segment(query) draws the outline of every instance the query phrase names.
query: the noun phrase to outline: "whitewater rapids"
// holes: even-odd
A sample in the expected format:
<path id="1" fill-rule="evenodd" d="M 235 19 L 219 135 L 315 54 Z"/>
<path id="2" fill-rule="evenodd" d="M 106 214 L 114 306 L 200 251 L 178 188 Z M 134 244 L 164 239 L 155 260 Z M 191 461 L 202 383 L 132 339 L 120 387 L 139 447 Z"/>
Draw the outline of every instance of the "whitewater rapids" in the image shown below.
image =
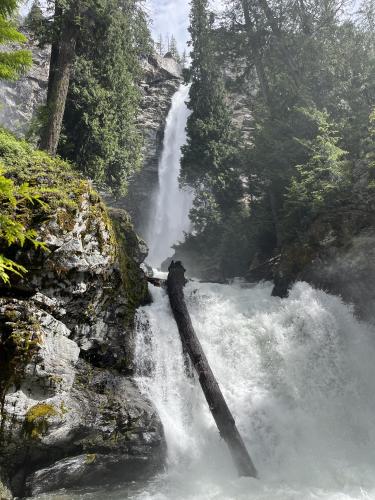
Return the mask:
<path id="1" fill-rule="evenodd" d="M 133 497 L 137 499 L 173 500 L 184 499 L 335 499 L 375 498 L 375 388 L 375 338 L 373 329 L 355 319 L 350 308 L 339 299 L 302 283 L 296 285 L 287 300 L 270 297 L 271 287 L 267 283 L 255 286 L 203 284 L 191 282 L 186 291 L 193 323 L 260 475 L 260 480 L 238 479 L 225 444 L 221 441 L 196 379 L 186 376 L 185 362 L 176 326 L 169 310 L 168 298 L 162 290 L 154 289 L 155 302 L 140 313 L 137 345 L 138 383 L 155 404 L 164 424 L 169 452 L 169 472 L 147 490 Z M 146 375 L 151 362 L 151 376 Z M 148 321 L 153 335 L 145 325 Z"/>

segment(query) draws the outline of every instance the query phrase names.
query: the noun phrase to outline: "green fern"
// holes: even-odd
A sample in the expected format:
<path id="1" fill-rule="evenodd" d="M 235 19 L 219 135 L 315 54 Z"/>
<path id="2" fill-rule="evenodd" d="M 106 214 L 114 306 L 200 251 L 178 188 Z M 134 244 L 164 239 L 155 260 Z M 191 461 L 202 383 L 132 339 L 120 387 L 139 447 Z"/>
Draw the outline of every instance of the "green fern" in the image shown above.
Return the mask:
<path id="1" fill-rule="evenodd" d="M 44 243 L 37 240 L 37 234 L 35 230 L 26 228 L 24 224 L 16 218 L 15 214 L 21 212 L 29 202 L 32 204 L 37 203 L 46 208 L 47 204 L 40 199 L 40 195 L 35 188 L 30 187 L 27 183 L 17 186 L 14 181 L 4 176 L 4 169 L 0 166 L 0 204 L 3 210 L 0 216 L 0 240 L 8 247 L 12 245 L 23 247 L 26 241 L 32 243 L 35 248 L 48 249 Z M 0 254 L 0 279 L 5 283 L 9 284 L 10 280 L 10 273 L 21 276 L 28 271 L 22 266 Z"/>

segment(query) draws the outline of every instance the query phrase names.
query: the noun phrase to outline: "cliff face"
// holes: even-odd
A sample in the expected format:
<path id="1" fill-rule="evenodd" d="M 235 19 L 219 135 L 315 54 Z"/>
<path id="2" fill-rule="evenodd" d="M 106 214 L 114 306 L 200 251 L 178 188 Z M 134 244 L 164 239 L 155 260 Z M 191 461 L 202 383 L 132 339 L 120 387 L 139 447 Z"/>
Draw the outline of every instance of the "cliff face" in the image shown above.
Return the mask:
<path id="1" fill-rule="evenodd" d="M 47 86 L 49 70 L 49 60 L 50 50 L 47 48 L 41 49 L 30 43 L 28 48 L 32 51 L 33 65 L 28 74 L 14 82 L 0 81 L 0 124 L 19 135 L 24 135 L 30 126 L 31 121 L 40 105 L 44 103 L 47 95 Z"/>
<path id="2" fill-rule="evenodd" d="M 134 310 L 148 299 L 147 283 L 140 266 L 147 252 L 144 242 L 136 236 L 126 213 L 120 210 L 111 210 L 110 215 L 97 194 L 65 164 L 59 160 L 48 160 L 46 155 L 34 153 L 38 166 L 33 166 L 33 151 L 25 151 L 30 167 L 27 173 L 19 164 L 14 168 L 10 162 L 14 156 L 11 150 L 14 144 L 16 156 L 22 158 L 24 146 L 13 142 L 4 149 L 8 175 L 20 183 L 27 178 L 31 185 L 37 184 L 45 194 L 48 208 L 30 206 L 30 214 L 26 216 L 28 227 L 34 228 L 48 247 L 48 253 L 26 246 L 22 249 L 11 249 L 13 258 L 27 267 L 30 272 L 22 279 L 14 279 L 12 288 L 0 287 L 0 474 L 4 483 L 17 495 L 36 494 L 60 488 L 113 480 L 131 480 L 155 472 L 163 463 L 165 444 L 162 425 L 153 406 L 140 392 L 133 379 Z M 62 198 L 53 206 L 55 197 Z"/>
<path id="3" fill-rule="evenodd" d="M 144 145 L 143 149 L 144 161 L 143 168 L 133 178 L 129 183 L 128 194 L 125 199 L 116 200 L 110 200 L 110 204 L 119 207 L 126 208 L 131 215 L 136 230 L 144 237 L 146 236 L 147 224 L 150 214 L 152 197 L 158 185 L 158 165 L 162 150 L 165 126 L 167 117 L 171 104 L 172 97 L 182 82 L 182 68 L 174 59 L 161 57 L 156 54 L 143 61 L 144 72 L 144 79 L 141 85 L 142 96 L 141 110 L 138 120 L 138 125 L 144 136 Z"/>

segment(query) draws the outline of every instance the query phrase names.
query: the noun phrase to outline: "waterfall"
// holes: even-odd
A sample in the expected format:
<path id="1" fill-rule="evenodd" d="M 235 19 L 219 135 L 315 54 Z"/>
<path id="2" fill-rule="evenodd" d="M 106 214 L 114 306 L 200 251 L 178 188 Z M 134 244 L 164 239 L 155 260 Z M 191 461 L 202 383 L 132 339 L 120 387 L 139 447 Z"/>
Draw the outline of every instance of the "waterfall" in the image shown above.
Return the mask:
<path id="1" fill-rule="evenodd" d="M 173 97 L 170 111 L 167 118 L 162 155 L 159 164 L 159 185 L 152 202 L 151 216 L 148 227 L 146 238 L 150 248 L 148 262 L 155 267 L 161 266 L 162 261 L 173 254 L 172 245 L 184 239 L 184 232 L 188 231 L 190 226 L 188 214 L 192 205 L 192 193 L 186 190 L 180 190 L 178 181 L 180 170 L 181 148 L 186 143 L 186 134 L 185 129 L 189 111 L 186 105 L 190 86 L 182 84 Z"/>
<path id="2" fill-rule="evenodd" d="M 352 310 L 338 298 L 314 289 L 305 283 L 296 284 L 287 300 L 271 297 L 271 284 L 253 286 L 242 284 L 222 285 L 191 282 L 186 286 L 186 296 L 193 323 L 211 365 L 259 472 L 260 480 L 238 478 L 225 444 L 221 440 L 195 377 L 189 376 L 177 329 L 170 311 L 167 294 L 162 290 L 151 287 L 154 303 L 141 309 L 138 315 L 136 351 L 138 384 L 155 405 L 163 422 L 168 446 L 168 471 L 130 497 L 139 500 L 232 500 L 292 500 L 319 499 L 342 500 L 375 498 L 375 390 L 375 332 L 372 326 L 359 322 L 353 315 Z"/>

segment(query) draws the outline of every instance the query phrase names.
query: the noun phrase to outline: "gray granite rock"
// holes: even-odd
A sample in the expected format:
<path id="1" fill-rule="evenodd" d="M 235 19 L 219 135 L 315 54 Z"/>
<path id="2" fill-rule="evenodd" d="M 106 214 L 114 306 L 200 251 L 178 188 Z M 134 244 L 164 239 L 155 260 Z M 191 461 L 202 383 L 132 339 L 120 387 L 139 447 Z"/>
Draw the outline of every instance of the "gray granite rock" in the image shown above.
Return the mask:
<path id="1" fill-rule="evenodd" d="M 64 218 L 58 212 L 39 226 L 38 233 L 51 249 L 49 253 L 24 248 L 17 257 L 28 266 L 29 272 L 14 290 L 8 290 L 0 299 L 0 392 L 2 407 L 0 418 L 0 468 L 10 479 L 10 487 L 16 495 L 48 491 L 54 488 L 88 484 L 96 474 L 102 474 L 109 480 L 127 480 L 152 473 L 164 464 L 165 442 L 162 424 L 153 406 L 140 392 L 132 378 L 132 368 L 135 308 L 147 298 L 147 283 L 140 265 L 148 252 L 144 242 L 135 234 L 128 215 L 121 210 L 113 211 L 113 224 L 100 199 L 88 193 L 80 196 L 80 208 Z"/>
<path id="2" fill-rule="evenodd" d="M 32 51 L 33 65 L 28 74 L 14 82 L 6 81 L 0 81 L 0 124 L 6 127 L 19 135 L 23 135 L 28 129 L 32 120 L 40 105 L 44 103 L 46 98 L 49 69 L 49 64 L 50 48 L 48 47 L 41 49 L 31 42 L 28 45 Z"/>

